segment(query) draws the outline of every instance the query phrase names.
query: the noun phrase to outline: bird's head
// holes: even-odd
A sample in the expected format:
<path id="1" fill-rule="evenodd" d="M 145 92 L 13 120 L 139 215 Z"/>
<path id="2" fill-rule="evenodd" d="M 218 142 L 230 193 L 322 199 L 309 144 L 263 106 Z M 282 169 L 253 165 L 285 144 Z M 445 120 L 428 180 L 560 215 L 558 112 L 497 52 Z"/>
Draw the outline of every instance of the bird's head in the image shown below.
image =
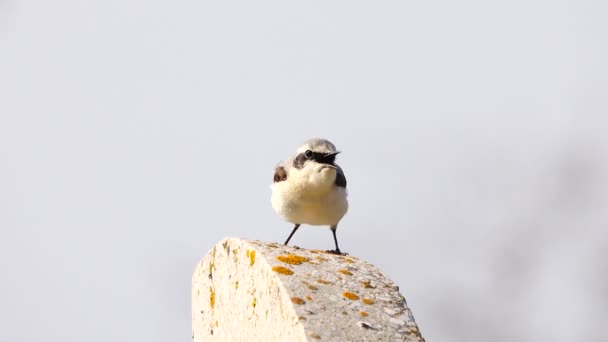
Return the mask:
<path id="1" fill-rule="evenodd" d="M 307 178 L 309 182 L 322 186 L 331 186 L 335 180 L 336 174 L 336 166 L 335 162 L 336 156 L 340 153 L 331 142 L 325 139 L 315 138 L 305 142 L 297 149 L 295 157 L 293 159 L 293 166 L 301 176 Z"/>

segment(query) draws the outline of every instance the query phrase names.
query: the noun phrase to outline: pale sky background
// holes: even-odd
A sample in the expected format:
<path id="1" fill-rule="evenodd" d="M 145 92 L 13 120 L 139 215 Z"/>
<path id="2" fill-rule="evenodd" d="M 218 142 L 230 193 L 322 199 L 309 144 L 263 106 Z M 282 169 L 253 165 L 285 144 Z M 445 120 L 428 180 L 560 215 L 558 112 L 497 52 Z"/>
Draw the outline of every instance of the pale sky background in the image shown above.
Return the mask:
<path id="1" fill-rule="evenodd" d="M 314 136 L 328 137 L 344 152 L 338 158 L 348 178 L 351 208 L 338 230 L 342 250 L 380 266 L 400 287 L 427 341 L 607 341 L 608 329 L 608 1 L 321 1 L 231 2 L 130 0 L 78 1 L 0 0 L 0 341 L 190 341 L 190 278 L 195 265 L 219 239 L 228 236 L 283 242 L 291 228 L 271 210 L 269 188 L 275 163 L 291 154 L 302 141 Z M 304 226 L 292 240 L 301 247 L 327 249 L 333 246 L 328 229 Z"/>

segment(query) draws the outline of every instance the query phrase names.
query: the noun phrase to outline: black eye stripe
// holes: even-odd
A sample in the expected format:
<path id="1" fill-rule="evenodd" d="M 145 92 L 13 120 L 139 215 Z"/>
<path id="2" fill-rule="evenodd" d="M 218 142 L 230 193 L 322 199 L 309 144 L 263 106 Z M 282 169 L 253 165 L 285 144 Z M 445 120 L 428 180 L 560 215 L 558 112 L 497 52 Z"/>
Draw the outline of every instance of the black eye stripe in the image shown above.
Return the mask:
<path id="1" fill-rule="evenodd" d="M 324 155 L 322 153 L 318 152 L 312 152 L 312 157 L 310 158 L 316 161 L 318 161 L 322 159 Z"/>
<path id="2" fill-rule="evenodd" d="M 306 160 L 313 160 L 319 163 L 323 164 L 334 165 L 336 154 L 328 153 L 316 152 L 308 151 L 308 150 L 304 152 L 297 155 L 293 162 L 293 166 L 298 169 L 302 169 Z M 308 153 L 311 157 L 306 158 Z"/>
<path id="3" fill-rule="evenodd" d="M 333 165 L 335 160 L 335 154 L 327 154 L 323 153 L 315 152 L 312 159 L 320 163 L 325 164 Z"/>
<path id="4" fill-rule="evenodd" d="M 306 158 L 304 153 L 299 153 L 293 161 L 293 166 L 298 169 L 302 169 L 307 158 Z"/>

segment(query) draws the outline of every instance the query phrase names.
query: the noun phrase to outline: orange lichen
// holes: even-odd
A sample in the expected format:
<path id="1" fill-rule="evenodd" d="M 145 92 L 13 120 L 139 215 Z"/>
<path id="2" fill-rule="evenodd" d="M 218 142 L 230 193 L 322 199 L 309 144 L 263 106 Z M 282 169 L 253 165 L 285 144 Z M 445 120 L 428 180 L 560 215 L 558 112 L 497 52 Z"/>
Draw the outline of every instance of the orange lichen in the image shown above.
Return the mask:
<path id="1" fill-rule="evenodd" d="M 294 273 L 291 269 L 281 266 L 275 266 L 271 269 L 275 272 L 286 275 L 291 275 Z"/>
<path id="2" fill-rule="evenodd" d="M 339 259 L 343 262 L 348 263 L 354 263 L 354 261 L 348 258 L 342 257 Z"/>
<path id="3" fill-rule="evenodd" d="M 304 300 L 298 297 L 292 297 L 291 299 L 292 303 L 300 305 L 304 304 L 305 302 Z"/>
<path id="4" fill-rule="evenodd" d="M 250 262 L 250 266 L 253 266 L 254 262 L 255 264 L 255 260 L 256 252 L 255 251 L 251 251 L 249 254 Z"/>
<path id="5" fill-rule="evenodd" d="M 317 279 L 317 282 L 321 284 L 332 284 L 332 282 L 324 280 L 325 279 Z"/>
<path id="6" fill-rule="evenodd" d="M 209 298 L 210 304 L 210 306 L 213 310 L 215 303 L 215 292 L 212 287 L 211 289 L 210 287 L 210 300 Z"/>
<path id="7" fill-rule="evenodd" d="M 317 339 L 321 339 L 321 336 L 315 333 L 311 333 L 308 335 L 312 338 Z"/>
<path id="8" fill-rule="evenodd" d="M 420 338 L 421 336 L 420 332 L 417 326 L 411 326 L 405 331 L 406 335 L 412 335 Z"/>
<path id="9" fill-rule="evenodd" d="M 364 311 L 360 311 L 359 314 L 359 315 L 363 317 L 367 317 L 369 315 L 368 313 Z"/>
<path id="10" fill-rule="evenodd" d="M 346 275 L 351 276 L 353 275 L 353 273 L 345 269 L 341 269 L 337 271 L 339 272 Z"/>
<path id="11" fill-rule="evenodd" d="M 345 291 L 347 292 L 343 292 L 342 296 L 350 300 L 358 300 L 359 298 L 360 297 L 356 294 L 351 292 Z"/>
<path id="12" fill-rule="evenodd" d="M 321 256 L 316 256 L 315 259 L 316 259 L 323 262 L 330 260 Z"/>
<path id="13" fill-rule="evenodd" d="M 305 297 L 307 298 L 306 299 L 310 301 L 312 301 L 312 297 L 309 295 Z"/>
<path id="14" fill-rule="evenodd" d="M 377 287 L 371 285 L 371 281 L 364 281 L 361 283 L 364 288 L 370 288 L 372 289 Z"/>
<path id="15" fill-rule="evenodd" d="M 363 298 L 362 301 L 364 304 L 371 305 L 375 303 L 375 301 L 367 298 Z"/>
<path id="16" fill-rule="evenodd" d="M 296 255 L 292 254 L 289 254 L 285 255 L 281 255 L 276 257 L 276 259 L 282 262 L 293 265 L 299 265 L 305 262 L 309 261 L 309 258 Z"/>
<path id="17" fill-rule="evenodd" d="M 252 299 L 252 303 L 251 304 L 253 308 L 255 308 L 257 304 L 257 299 L 255 297 Z"/>
<path id="18" fill-rule="evenodd" d="M 309 289 L 313 291 L 317 291 L 319 289 L 315 286 L 313 285 L 308 285 L 308 289 Z"/>

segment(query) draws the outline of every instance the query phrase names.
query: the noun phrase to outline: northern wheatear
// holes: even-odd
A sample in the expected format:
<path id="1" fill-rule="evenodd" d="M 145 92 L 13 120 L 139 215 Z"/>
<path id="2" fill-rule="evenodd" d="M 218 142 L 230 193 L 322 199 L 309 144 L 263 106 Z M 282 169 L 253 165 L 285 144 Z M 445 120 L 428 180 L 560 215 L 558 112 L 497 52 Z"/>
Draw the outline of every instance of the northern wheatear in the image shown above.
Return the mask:
<path id="1" fill-rule="evenodd" d="M 335 250 L 330 252 L 341 254 L 336 237 L 337 225 L 348 210 L 348 206 L 345 175 L 342 170 L 335 162 L 336 155 L 340 153 L 330 141 L 323 139 L 315 138 L 307 141 L 297 149 L 295 156 L 280 163 L 275 169 L 271 200 L 273 209 L 285 220 L 295 225 L 285 244 L 286 246 L 301 224 L 318 225 L 328 225 L 332 232 L 335 244 Z"/>

